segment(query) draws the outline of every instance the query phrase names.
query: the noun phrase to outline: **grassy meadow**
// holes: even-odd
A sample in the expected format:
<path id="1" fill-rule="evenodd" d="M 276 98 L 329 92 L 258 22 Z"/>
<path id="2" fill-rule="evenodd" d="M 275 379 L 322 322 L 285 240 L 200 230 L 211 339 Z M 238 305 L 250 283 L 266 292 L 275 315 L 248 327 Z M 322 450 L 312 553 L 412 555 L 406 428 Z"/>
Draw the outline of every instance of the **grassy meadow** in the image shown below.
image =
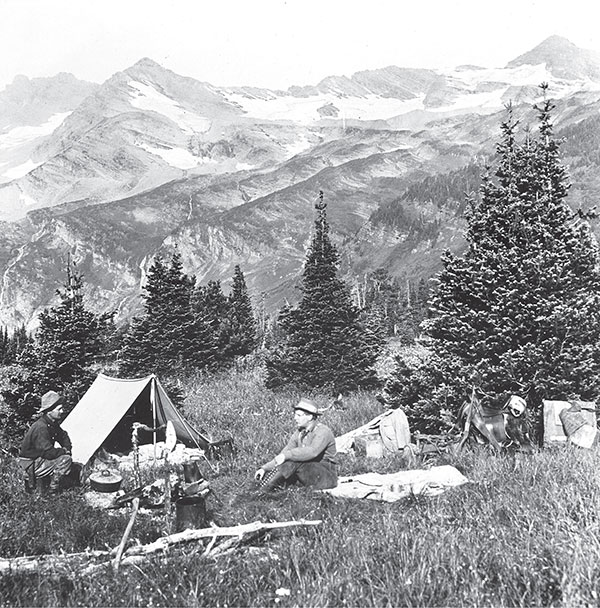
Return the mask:
<path id="1" fill-rule="evenodd" d="M 86 575 L 61 569 L 52 574 L 7 574 L 0 579 L 0 606 L 582 606 L 600 605 L 600 452 L 566 448 L 497 456 L 484 448 L 468 449 L 458 456 L 440 455 L 434 464 L 454 464 L 471 482 L 433 498 L 412 497 L 392 504 L 366 500 L 339 499 L 298 487 L 264 496 L 256 493 L 252 475 L 255 469 L 278 451 L 293 427 L 292 408 L 299 394 L 266 392 L 254 371 L 236 371 L 217 379 L 190 381 L 183 387 L 187 396 L 183 409 L 190 420 L 208 430 L 216 439 L 231 434 L 237 448 L 236 456 L 202 468 L 213 489 L 206 502 L 211 520 L 220 526 L 299 519 L 321 519 L 320 526 L 291 528 L 272 532 L 221 557 L 204 557 L 206 541 L 185 545 L 114 573 L 109 569 Z M 4 457 L 0 477 L 0 558 L 117 547 L 130 516 L 127 510 L 118 513 L 92 509 L 83 501 L 80 489 L 66 491 L 56 498 L 25 494 L 13 461 Z M 365 393 L 347 398 L 343 409 L 330 409 L 323 417 L 337 435 L 361 425 L 382 410 L 372 395 Z M 340 475 L 371 471 L 390 472 L 409 467 L 399 455 L 376 460 L 351 455 L 339 455 Z M 139 514 L 130 537 L 145 544 L 166 533 L 168 524 L 163 516 Z M 317 393 L 311 396 L 322 406 L 328 403 Z"/>

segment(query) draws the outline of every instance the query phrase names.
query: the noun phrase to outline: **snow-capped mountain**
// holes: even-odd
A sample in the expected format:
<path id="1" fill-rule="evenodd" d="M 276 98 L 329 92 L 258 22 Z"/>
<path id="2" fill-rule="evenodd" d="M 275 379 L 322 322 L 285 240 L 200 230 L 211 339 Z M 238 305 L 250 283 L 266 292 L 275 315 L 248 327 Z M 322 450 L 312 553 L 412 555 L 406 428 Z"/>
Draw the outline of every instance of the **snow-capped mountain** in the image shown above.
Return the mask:
<path id="1" fill-rule="evenodd" d="M 533 49 L 515 59 L 508 64 L 509 68 L 525 65 L 545 65 L 547 70 L 551 73 L 553 77 L 568 80 L 589 80 L 600 83 L 600 53 L 579 48 L 566 39 L 559 36 L 551 36 Z"/>
<path id="2" fill-rule="evenodd" d="M 178 75 L 145 58 L 98 86 L 62 74 L 52 79 L 18 79 L 0 95 L 0 219 L 5 222 L 0 244 L 0 324 L 34 323 L 38 311 L 49 303 L 61 279 L 67 250 L 81 267 L 97 310 L 115 309 L 125 319 L 139 306 L 139 286 L 155 252 L 178 246 L 187 269 L 200 280 L 230 278 L 234 264 L 242 265 L 251 291 L 272 309 L 296 295 L 292 287 L 299 273 L 312 223 L 312 201 L 320 188 L 326 192 L 332 229 L 343 254 L 345 272 L 350 279 L 382 265 L 392 272 L 425 276 L 435 269 L 442 248 L 462 248 L 462 211 L 459 202 L 406 193 L 427 191 L 429 178 L 453 180 L 475 160 L 492 155 L 504 106 L 511 101 L 526 123 L 532 118 L 532 104 L 540 99 L 540 82 L 548 82 L 555 105 L 556 129 L 572 130 L 584 151 L 570 145 L 569 154 L 577 160 L 572 197 L 577 204 L 592 205 L 597 180 L 590 168 L 594 163 L 589 137 L 599 139 L 595 121 L 600 109 L 600 59 L 555 36 L 499 69 L 464 66 L 445 71 L 387 67 L 347 76 L 330 76 L 314 86 L 294 86 L 283 92 L 249 87 L 220 87 Z M 380 221 L 394 205 L 403 222 Z M 587 139 L 577 131 L 585 122 Z"/>
<path id="3" fill-rule="evenodd" d="M 21 178 L 41 164 L 46 158 L 37 156 L 36 150 L 44 139 L 50 136 L 79 104 L 96 90 L 99 85 L 80 81 L 69 74 L 62 73 L 53 78 L 38 78 L 30 80 L 24 76 L 17 76 L 11 85 L 0 93 L 0 184 Z"/>

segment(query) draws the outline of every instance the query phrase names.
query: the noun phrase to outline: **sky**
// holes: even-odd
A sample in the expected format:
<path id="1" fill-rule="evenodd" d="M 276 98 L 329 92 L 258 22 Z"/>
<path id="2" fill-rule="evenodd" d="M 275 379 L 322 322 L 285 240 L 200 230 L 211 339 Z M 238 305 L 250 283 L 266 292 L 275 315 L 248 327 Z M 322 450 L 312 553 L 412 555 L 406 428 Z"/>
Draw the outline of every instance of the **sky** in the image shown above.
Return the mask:
<path id="1" fill-rule="evenodd" d="M 287 0 L 0 0 L 0 91 L 21 73 L 31 78 L 70 72 L 80 79 L 100 83 L 146 56 L 179 74 L 219 86 L 248 85 L 283 90 L 289 86 L 315 84 L 328 75 L 351 75 L 357 71 L 395 65 L 402 67 L 448 68 L 468 64 L 499 68 L 552 35 L 561 35 L 580 47 L 600 52 L 599 3 L 592 0 L 492 0 Z"/>

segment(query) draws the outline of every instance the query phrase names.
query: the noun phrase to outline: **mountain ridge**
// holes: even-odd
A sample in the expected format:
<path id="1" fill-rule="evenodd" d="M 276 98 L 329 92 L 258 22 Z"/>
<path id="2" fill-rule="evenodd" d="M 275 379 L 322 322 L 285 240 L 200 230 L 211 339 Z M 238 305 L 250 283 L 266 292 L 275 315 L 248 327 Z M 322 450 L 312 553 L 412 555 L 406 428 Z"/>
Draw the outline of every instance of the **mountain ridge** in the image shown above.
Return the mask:
<path id="1" fill-rule="evenodd" d="M 509 62 L 506 67 L 514 67 L 526 64 L 532 65 L 545 63 L 556 77 L 569 79 L 586 78 L 596 81 L 600 81 L 600 53 L 589 50 L 579 48 L 564 37 L 553 35 L 543 41 L 533 49 Z"/>
<path id="2" fill-rule="evenodd" d="M 38 312 L 53 301 L 63 278 L 65 260 L 70 257 L 84 274 L 87 293 L 96 311 L 116 310 L 119 323 L 139 312 L 141 284 L 155 253 L 181 252 L 185 270 L 200 281 L 221 280 L 226 288 L 237 263 L 242 267 L 255 302 L 261 301 L 269 313 L 299 296 L 296 286 L 312 228 L 314 199 L 320 189 L 325 192 L 333 240 L 340 249 L 343 275 L 352 285 L 380 265 L 396 276 L 428 277 L 438 269 L 442 250 L 462 251 L 463 205 L 443 200 L 443 192 L 451 192 L 460 173 L 475 162 L 482 166 L 491 162 L 505 105 L 511 99 L 524 125 L 536 120 L 532 104 L 542 99 L 539 83 L 547 79 L 556 102 L 556 126 L 574 135 L 583 123 L 593 130 L 569 145 L 569 161 L 573 167 L 572 204 L 591 207 L 597 187 L 594 171 L 600 164 L 592 150 L 600 142 L 599 123 L 592 121 L 600 106 L 600 84 L 588 76 L 595 59 L 586 52 L 575 51 L 565 39 L 549 39 L 501 68 L 462 66 L 448 72 L 392 67 L 357 72 L 350 77 L 327 77 L 313 87 L 290 87 L 286 92 L 246 87 L 219 87 L 173 73 L 145 57 L 78 98 L 54 130 L 20 147 L 24 167 L 23 150 L 29 150 L 38 165 L 25 174 L 0 186 L 0 220 L 4 229 L 0 239 L 0 325 L 34 327 Z M 569 79 L 556 73 L 565 67 L 559 56 L 566 51 L 577 60 Z M 433 190 L 425 184 L 433 177 L 440 179 Z M 61 76 L 82 91 L 87 87 Z"/>

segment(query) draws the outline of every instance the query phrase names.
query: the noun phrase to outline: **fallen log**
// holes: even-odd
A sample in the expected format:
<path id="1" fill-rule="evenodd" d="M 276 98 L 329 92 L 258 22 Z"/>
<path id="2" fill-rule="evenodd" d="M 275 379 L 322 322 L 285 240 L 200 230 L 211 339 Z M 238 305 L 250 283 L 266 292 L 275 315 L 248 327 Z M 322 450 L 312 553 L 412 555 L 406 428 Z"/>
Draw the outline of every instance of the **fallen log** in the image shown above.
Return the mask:
<path id="1" fill-rule="evenodd" d="M 66 569 L 71 569 L 83 566 L 88 564 L 95 559 L 111 558 L 111 551 L 105 550 L 90 550 L 90 551 L 61 555 L 54 555 L 26 556 L 11 558 L 0 558 L 0 575 L 23 573 L 58 571 Z"/>
<path id="2" fill-rule="evenodd" d="M 198 529 L 191 529 L 164 537 L 146 545 L 137 545 L 121 552 L 120 567 L 141 563 L 149 555 L 166 551 L 170 548 L 181 544 L 211 538 L 211 545 L 205 553 L 206 557 L 215 557 L 233 550 L 247 535 L 256 535 L 266 531 L 298 526 L 313 526 L 322 524 L 321 520 L 300 520 L 296 521 L 262 523 L 258 521 L 231 527 L 213 527 Z M 73 554 L 29 556 L 10 558 L 0 558 L 0 576 L 21 573 L 53 573 L 77 571 L 81 574 L 90 574 L 110 566 L 119 552 L 120 546 L 110 550 L 90 550 Z M 220 550 L 221 545 L 215 545 L 216 539 L 221 537 L 237 537 L 234 542 L 226 541 Z"/>
<path id="3" fill-rule="evenodd" d="M 145 545 L 134 546 L 125 551 L 123 555 L 124 558 L 135 555 L 144 555 L 167 550 L 172 546 L 182 543 L 189 542 L 206 538 L 232 536 L 242 537 L 247 534 L 288 527 L 318 525 L 322 523 L 321 520 L 297 520 L 299 521 L 277 522 L 265 523 L 258 521 L 247 524 L 229 527 L 221 527 L 213 526 L 208 528 L 196 529 L 188 529 L 181 532 L 160 538 L 152 543 Z"/>

